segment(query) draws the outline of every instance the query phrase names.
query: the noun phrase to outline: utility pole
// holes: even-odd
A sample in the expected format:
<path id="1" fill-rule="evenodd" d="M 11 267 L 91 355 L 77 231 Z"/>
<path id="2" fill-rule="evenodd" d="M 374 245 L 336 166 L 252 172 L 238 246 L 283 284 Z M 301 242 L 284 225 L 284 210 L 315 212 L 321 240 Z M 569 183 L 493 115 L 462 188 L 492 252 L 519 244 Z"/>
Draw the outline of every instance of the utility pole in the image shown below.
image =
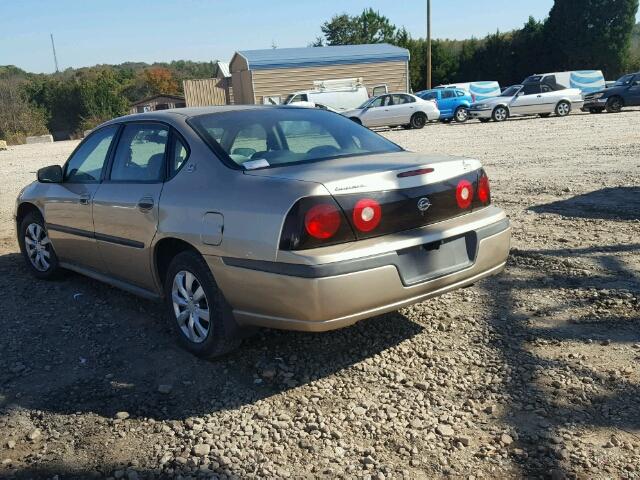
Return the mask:
<path id="1" fill-rule="evenodd" d="M 427 42 L 426 65 L 426 70 L 427 68 L 426 77 L 427 89 L 432 89 L 432 59 L 431 36 L 431 0 L 427 0 Z"/>
<path id="2" fill-rule="evenodd" d="M 56 73 L 60 72 L 59 71 L 58 63 L 53 35 L 52 32 L 50 35 L 52 47 Z"/>

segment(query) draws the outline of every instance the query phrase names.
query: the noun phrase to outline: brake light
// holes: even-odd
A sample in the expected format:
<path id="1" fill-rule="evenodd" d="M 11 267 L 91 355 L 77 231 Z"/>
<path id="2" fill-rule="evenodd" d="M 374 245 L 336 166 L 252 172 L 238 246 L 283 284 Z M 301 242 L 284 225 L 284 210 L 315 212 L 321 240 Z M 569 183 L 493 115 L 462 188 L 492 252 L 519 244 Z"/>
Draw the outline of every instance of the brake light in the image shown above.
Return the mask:
<path id="1" fill-rule="evenodd" d="M 483 172 L 480 177 L 478 183 L 478 197 L 481 202 L 487 204 L 490 200 L 490 186 L 488 176 Z"/>
<path id="2" fill-rule="evenodd" d="M 320 240 L 325 240 L 334 236 L 340 227 L 341 221 L 341 214 L 336 206 L 329 204 L 319 204 L 311 208 L 306 214 L 304 220 L 306 231 L 313 237 Z"/>
<path id="3" fill-rule="evenodd" d="M 382 212 L 380 204 L 375 200 L 366 198 L 359 200 L 354 207 L 352 216 L 353 220 L 353 223 L 358 230 L 362 232 L 369 232 L 375 229 L 380 223 L 382 216 Z"/>
<path id="4" fill-rule="evenodd" d="M 459 180 L 456 190 L 456 198 L 458 206 L 462 209 L 466 209 L 470 207 L 473 199 L 473 185 L 467 180 Z"/>

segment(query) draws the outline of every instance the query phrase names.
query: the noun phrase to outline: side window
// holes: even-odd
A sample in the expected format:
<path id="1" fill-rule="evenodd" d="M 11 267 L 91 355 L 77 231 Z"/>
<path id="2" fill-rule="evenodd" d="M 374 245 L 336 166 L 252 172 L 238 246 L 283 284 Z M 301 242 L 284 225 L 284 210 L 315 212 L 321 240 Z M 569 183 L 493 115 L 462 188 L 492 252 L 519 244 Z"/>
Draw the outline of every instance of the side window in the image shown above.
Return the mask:
<path id="1" fill-rule="evenodd" d="M 431 92 L 421 95 L 421 98 L 425 100 L 428 100 L 437 99 L 437 93 L 435 92 Z"/>
<path id="2" fill-rule="evenodd" d="M 382 96 L 377 98 L 368 106 L 371 108 L 375 107 L 379 107 L 383 105 L 383 101 L 385 100 L 386 96 Z"/>
<path id="3" fill-rule="evenodd" d="M 124 129 L 117 146 L 110 177 L 111 181 L 138 182 L 159 182 L 164 180 L 164 165 L 165 153 L 169 130 L 164 125 L 150 124 L 128 124 Z"/>
<path id="4" fill-rule="evenodd" d="M 181 139 L 174 132 L 173 139 L 174 137 L 169 166 L 169 177 L 173 177 L 186 161 L 188 157 L 189 153 L 188 149 Z"/>
<path id="5" fill-rule="evenodd" d="M 524 95 L 529 95 L 538 94 L 542 91 L 540 85 L 532 84 L 528 84 L 523 87 L 523 91 Z"/>
<path id="6" fill-rule="evenodd" d="M 442 98 L 445 99 L 454 98 L 455 96 L 455 91 L 451 90 L 444 90 L 442 93 Z"/>
<path id="7" fill-rule="evenodd" d="M 466 95 L 465 92 L 461 91 L 456 91 L 457 96 L 460 97 L 464 97 Z"/>
<path id="8" fill-rule="evenodd" d="M 96 183 L 100 181 L 102 171 L 110 146 L 118 128 L 117 125 L 107 127 L 103 128 L 89 135 L 89 136 L 67 162 L 65 169 L 64 181 L 70 183 Z"/>
<path id="9" fill-rule="evenodd" d="M 553 90 L 550 86 L 546 85 L 541 85 L 540 88 L 542 93 L 549 93 L 553 91 Z"/>

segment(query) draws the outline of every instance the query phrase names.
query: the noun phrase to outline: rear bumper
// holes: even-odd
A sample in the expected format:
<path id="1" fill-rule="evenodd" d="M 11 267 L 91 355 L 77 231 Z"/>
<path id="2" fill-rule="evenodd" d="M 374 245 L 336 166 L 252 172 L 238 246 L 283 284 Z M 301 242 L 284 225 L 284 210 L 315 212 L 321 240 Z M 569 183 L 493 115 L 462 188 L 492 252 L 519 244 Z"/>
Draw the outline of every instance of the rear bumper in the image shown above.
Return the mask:
<path id="1" fill-rule="evenodd" d="M 349 261 L 315 265 L 292 264 L 276 262 L 259 262 L 217 257 L 205 257 L 219 285 L 233 309 L 238 324 L 284 329 L 319 332 L 345 327 L 363 319 L 398 309 L 473 283 L 488 276 L 498 273 L 504 268 L 509 253 L 511 228 L 508 221 L 499 209 L 493 209 L 502 215 L 495 215 L 492 222 L 470 231 L 477 239 L 473 261 L 459 268 L 436 271 L 424 281 L 408 284 L 401 272 L 402 266 L 392 260 L 395 251 Z M 435 234 L 434 227 L 439 227 L 444 234 L 447 230 L 447 222 L 414 231 L 414 235 Z"/>

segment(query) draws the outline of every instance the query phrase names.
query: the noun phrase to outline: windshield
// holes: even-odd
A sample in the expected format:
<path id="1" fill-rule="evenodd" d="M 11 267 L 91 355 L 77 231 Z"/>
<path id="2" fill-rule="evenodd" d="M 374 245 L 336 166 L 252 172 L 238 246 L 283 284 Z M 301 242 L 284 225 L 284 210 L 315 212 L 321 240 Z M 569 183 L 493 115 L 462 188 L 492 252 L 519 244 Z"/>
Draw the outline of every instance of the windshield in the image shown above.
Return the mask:
<path id="1" fill-rule="evenodd" d="M 370 98 L 368 99 L 362 104 L 356 109 L 363 109 L 365 108 L 378 97 L 373 97 L 375 98 Z"/>
<path id="2" fill-rule="evenodd" d="M 190 124 L 216 152 L 221 154 L 226 162 L 251 169 L 323 160 L 340 157 L 396 152 L 403 151 L 400 147 L 379 135 L 343 116 L 323 110 L 285 107 L 286 108 L 259 108 L 201 115 L 189 120 Z"/>
<path id="3" fill-rule="evenodd" d="M 630 84 L 634 77 L 634 75 L 630 74 L 629 75 L 625 75 L 616 81 L 614 85 L 617 86 L 626 86 Z"/>
<path id="4" fill-rule="evenodd" d="M 521 88 L 520 84 L 515 86 L 511 86 L 502 92 L 500 96 L 507 97 L 511 97 L 516 95 Z"/>

